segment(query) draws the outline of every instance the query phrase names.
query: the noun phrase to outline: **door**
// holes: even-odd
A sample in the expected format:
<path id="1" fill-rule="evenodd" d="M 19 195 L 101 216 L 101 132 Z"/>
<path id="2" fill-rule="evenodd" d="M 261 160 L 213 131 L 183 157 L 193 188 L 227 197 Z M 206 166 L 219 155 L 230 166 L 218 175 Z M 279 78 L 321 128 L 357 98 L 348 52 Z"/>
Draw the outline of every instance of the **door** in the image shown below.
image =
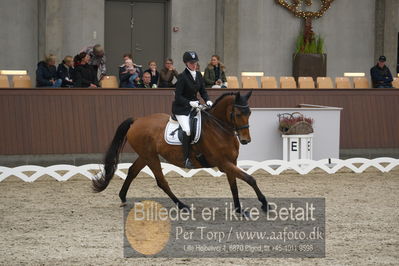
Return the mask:
<path id="1" fill-rule="evenodd" d="M 398 31 L 398 35 L 397 50 L 397 72 L 399 78 L 399 33 Z"/>
<path id="2" fill-rule="evenodd" d="M 105 46 L 107 58 L 107 75 L 118 75 L 118 68 L 123 62 L 122 55 L 130 52 L 133 56 L 133 60 L 136 64 L 143 65 L 144 70 L 147 69 L 148 62 L 152 60 L 156 61 L 159 67 L 163 66 L 163 62 L 165 55 L 165 33 L 166 17 L 165 13 L 166 9 L 166 1 L 153 1 L 149 2 L 133 1 L 110 1 L 106 1 L 105 22 Z"/>

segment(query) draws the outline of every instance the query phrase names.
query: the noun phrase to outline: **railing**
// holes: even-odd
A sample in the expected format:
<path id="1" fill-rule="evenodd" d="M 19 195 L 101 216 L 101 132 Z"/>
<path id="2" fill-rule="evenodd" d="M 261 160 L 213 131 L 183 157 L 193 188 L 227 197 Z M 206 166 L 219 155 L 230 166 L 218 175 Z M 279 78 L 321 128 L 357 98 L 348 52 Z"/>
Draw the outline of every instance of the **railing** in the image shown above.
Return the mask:
<path id="1" fill-rule="evenodd" d="M 280 175 L 289 170 L 305 176 L 315 170 L 319 170 L 328 174 L 333 174 L 337 173 L 345 168 L 357 174 L 361 174 L 370 168 L 374 168 L 383 173 L 390 172 L 399 166 L 399 160 L 391 158 L 380 158 L 371 160 L 359 158 L 349 159 L 350 160 L 328 159 L 318 161 L 306 160 L 289 161 L 271 160 L 262 162 L 248 161 L 239 161 L 237 165 L 250 175 L 259 171 L 273 175 Z M 0 167 L 0 182 L 9 177 L 14 176 L 26 182 L 33 182 L 44 176 L 49 176 L 59 181 L 66 181 L 75 176 L 79 175 L 87 178 L 91 180 L 97 174 L 103 170 L 103 165 L 90 164 L 81 166 L 63 165 L 57 165 L 46 167 L 35 166 L 29 165 L 12 168 L 4 167 Z M 214 169 L 198 169 L 187 171 L 171 164 L 162 163 L 163 175 L 173 173 L 186 178 L 190 178 L 201 172 L 201 176 L 205 173 L 214 177 L 219 177 L 225 175 L 221 172 Z M 132 164 L 119 164 L 115 176 L 125 179 L 127 171 Z M 147 165 L 141 172 L 153 177 L 155 177 Z M 28 176 L 27 172 L 31 173 Z"/>

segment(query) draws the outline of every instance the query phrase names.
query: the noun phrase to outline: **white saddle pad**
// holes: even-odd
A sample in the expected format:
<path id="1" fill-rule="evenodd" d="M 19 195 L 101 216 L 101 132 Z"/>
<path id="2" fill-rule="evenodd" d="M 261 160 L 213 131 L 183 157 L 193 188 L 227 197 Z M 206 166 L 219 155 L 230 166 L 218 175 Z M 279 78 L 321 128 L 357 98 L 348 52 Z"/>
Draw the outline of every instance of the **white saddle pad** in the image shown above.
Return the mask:
<path id="1" fill-rule="evenodd" d="M 179 122 L 175 121 L 170 118 L 168 123 L 166 126 L 165 131 L 164 138 L 167 143 L 171 145 L 182 145 L 182 144 L 178 137 L 178 133 L 177 129 L 179 128 Z M 194 141 L 190 144 L 194 144 L 198 142 L 200 138 L 201 134 L 201 112 L 198 112 L 196 116 L 197 120 L 197 123 L 196 132 L 192 132 L 191 134 L 195 134 Z"/>

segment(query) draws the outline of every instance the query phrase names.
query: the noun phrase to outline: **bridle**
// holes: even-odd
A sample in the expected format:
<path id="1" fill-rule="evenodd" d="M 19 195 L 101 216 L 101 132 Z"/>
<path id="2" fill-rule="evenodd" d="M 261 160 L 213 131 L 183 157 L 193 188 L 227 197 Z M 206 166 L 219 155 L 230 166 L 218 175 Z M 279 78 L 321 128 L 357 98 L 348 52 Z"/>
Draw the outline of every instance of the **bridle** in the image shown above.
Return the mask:
<path id="1" fill-rule="evenodd" d="M 237 126 L 235 118 L 236 108 L 244 109 L 249 108 L 249 105 L 241 105 L 237 104 L 233 101 L 232 107 L 232 111 L 230 113 L 230 122 L 233 126 L 230 125 L 225 122 L 220 120 L 206 110 L 202 110 L 207 116 L 213 120 L 216 125 L 226 133 L 239 136 L 240 131 L 245 129 L 249 129 L 249 124 L 238 127 Z"/>
<path id="2" fill-rule="evenodd" d="M 244 125 L 240 127 L 237 127 L 235 117 L 235 109 L 237 108 L 244 109 L 249 108 L 249 105 L 244 105 L 246 106 L 240 105 L 233 103 L 232 112 L 231 110 L 230 117 L 231 123 L 233 124 L 235 132 L 236 131 L 239 135 L 239 131 L 245 129 L 249 129 L 249 124 Z"/>

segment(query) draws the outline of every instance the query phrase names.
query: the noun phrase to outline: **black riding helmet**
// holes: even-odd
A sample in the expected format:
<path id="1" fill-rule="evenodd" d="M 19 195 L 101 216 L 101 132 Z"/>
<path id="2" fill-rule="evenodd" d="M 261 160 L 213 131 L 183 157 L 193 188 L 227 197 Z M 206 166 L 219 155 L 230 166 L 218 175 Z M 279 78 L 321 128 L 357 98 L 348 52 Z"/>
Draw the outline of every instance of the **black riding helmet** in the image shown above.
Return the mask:
<path id="1" fill-rule="evenodd" d="M 194 61 L 194 62 L 198 62 L 199 60 L 197 53 L 193 51 L 187 51 L 189 52 L 185 52 L 183 56 L 183 62 L 186 63 Z"/>

